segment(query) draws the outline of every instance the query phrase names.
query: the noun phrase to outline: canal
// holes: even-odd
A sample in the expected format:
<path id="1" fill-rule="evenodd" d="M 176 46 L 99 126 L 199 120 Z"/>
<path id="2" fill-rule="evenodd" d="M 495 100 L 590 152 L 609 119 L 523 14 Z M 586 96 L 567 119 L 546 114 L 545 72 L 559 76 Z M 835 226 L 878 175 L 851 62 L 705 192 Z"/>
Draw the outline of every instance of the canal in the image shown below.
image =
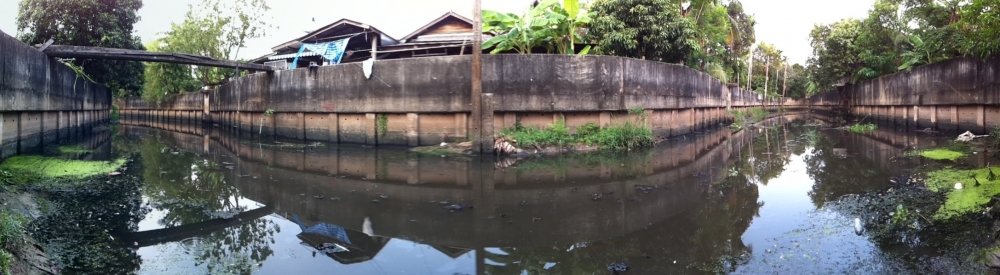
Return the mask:
<path id="1" fill-rule="evenodd" d="M 409 152 L 405 149 L 312 143 L 300 144 L 263 140 L 218 127 L 127 120 L 98 136 L 94 152 L 79 157 L 89 159 L 131 158 L 119 182 L 74 196 L 54 194 L 48 198 L 71 209 L 36 220 L 31 232 L 65 273 L 137 274 L 608 274 L 610 269 L 627 267 L 623 274 L 893 274 L 926 273 L 979 274 L 988 271 L 976 256 L 994 244 L 989 223 L 973 219 L 952 225 L 933 221 L 917 212 L 902 231 L 883 231 L 888 209 L 909 207 L 905 198 L 890 203 L 878 200 L 902 192 L 897 184 L 923 168 L 954 165 L 904 156 L 907 150 L 945 145 L 948 136 L 883 129 L 864 135 L 833 129 L 827 118 L 804 113 L 769 118 L 761 126 L 734 132 L 724 126 L 670 139 L 650 150 L 497 159 Z M 981 166 L 991 161 L 983 154 L 966 158 L 956 165 Z M 855 229 L 856 219 L 865 225 Z"/>

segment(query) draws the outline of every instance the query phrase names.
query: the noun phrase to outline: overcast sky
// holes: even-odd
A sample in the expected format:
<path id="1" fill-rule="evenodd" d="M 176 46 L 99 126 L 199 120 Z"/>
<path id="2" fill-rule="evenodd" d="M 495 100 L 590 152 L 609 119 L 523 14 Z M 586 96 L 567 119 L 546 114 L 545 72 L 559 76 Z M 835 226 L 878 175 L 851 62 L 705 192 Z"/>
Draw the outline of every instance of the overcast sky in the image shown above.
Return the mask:
<path id="1" fill-rule="evenodd" d="M 268 0 L 272 9 L 267 17 L 277 29 L 270 31 L 266 37 L 251 41 L 249 47 L 241 51 L 239 58 L 250 59 L 270 52 L 271 47 L 303 35 L 307 32 L 343 18 L 367 23 L 398 39 L 433 19 L 450 10 L 466 16 L 471 16 L 472 0 L 368 0 L 364 1 Z M 785 53 L 793 63 L 804 63 L 811 53 L 807 35 L 815 23 L 828 24 L 847 17 L 863 18 L 875 0 L 742 0 L 746 13 L 756 16 L 758 23 L 756 30 L 757 41 L 773 44 Z M 196 4 L 202 0 L 146 0 L 139 12 L 141 19 L 134 27 L 140 37 L 146 42 L 155 39 L 170 28 L 170 23 L 182 21 L 189 4 Z M 0 30 L 9 34 L 16 34 L 15 19 L 19 0 L 0 0 Z M 484 9 L 521 13 L 533 0 L 482 0 Z"/>

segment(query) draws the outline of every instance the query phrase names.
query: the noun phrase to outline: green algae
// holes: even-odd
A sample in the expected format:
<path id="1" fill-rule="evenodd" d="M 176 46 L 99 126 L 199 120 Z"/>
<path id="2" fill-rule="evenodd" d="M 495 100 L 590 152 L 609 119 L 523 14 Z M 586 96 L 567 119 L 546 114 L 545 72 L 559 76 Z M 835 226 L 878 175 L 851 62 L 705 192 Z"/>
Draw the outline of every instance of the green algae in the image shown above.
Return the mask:
<path id="1" fill-rule="evenodd" d="M 95 161 L 71 160 L 38 156 L 14 156 L 0 163 L 0 171 L 6 171 L 13 174 L 28 174 L 36 176 L 40 178 L 82 178 L 91 176 L 107 174 L 117 170 L 126 163 L 126 159 L 119 159 L 112 161 Z M 22 178 L 31 178 L 33 177 L 22 176 Z M 17 183 L 24 184 L 29 182 L 19 182 Z"/>
<path id="2" fill-rule="evenodd" d="M 961 215 L 980 211 L 994 196 L 1000 195 L 1000 176 L 993 172 L 1000 172 L 1000 167 L 992 167 L 973 170 L 959 170 L 948 168 L 928 173 L 926 184 L 929 190 L 939 193 L 946 193 L 946 200 L 934 216 L 935 219 L 944 220 Z M 961 184 L 962 188 L 955 188 L 957 184 Z"/>
<path id="3" fill-rule="evenodd" d="M 81 145 L 74 145 L 72 146 L 61 146 L 57 147 L 58 152 L 64 154 L 83 154 L 92 153 L 95 151 L 88 149 L 87 149 Z"/>
<path id="4" fill-rule="evenodd" d="M 926 158 L 936 160 L 948 160 L 953 161 L 959 158 L 966 156 L 966 154 L 961 152 L 955 151 L 948 149 L 933 149 L 929 150 L 921 151 L 917 154 Z"/>

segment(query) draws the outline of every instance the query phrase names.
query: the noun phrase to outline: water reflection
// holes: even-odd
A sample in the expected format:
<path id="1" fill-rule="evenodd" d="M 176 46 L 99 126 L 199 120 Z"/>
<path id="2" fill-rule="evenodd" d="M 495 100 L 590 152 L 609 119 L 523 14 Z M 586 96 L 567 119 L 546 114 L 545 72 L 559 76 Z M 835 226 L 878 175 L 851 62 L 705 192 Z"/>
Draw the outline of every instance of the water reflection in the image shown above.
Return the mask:
<path id="1" fill-rule="evenodd" d="M 301 273 L 305 272 L 437 274 L 572 274 L 603 273 L 610 262 L 625 262 L 637 273 L 654 274 L 788 272 L 773 266 L 789 266 L 824 273 L 832 264 L 816 265 L 815 260 L 785 261 L 781 246 L 808 247 L 809 251 L 789 250 L 800 255 L 817 255 L 824 250 L 790 237 L 796 230 L 850 232 L 849 219 L 822 207 L 840 196 L 885 188 L 888 177 L 919 163 L 892 161 L 904 148 L 931 145 L 934 139 L 883 131 L 865 137 L 825 128 L 821 118 L 797 114 L 773 118 L 762 126 L 733 133 L 727 129 L 716 129 L 673 140 L 648 152 L 608 153 L 515 159 L 428 156 L 395 149 L 327 145 L 259 142 L 222 129 L 160 123 L 153 128 L 125 124 L 119 131 L 125 139 L 114 150 L 136 154 L 142 166 L 131 171 L 142 177 L 141 198 L 150 213 L 136 216 L 142 221 L 119 238 L 138 247 L 142 273 Z M 864 237 L 836 233 L 813 237 L 833 244 L 856 244 L 875 256 L 880 253 Z M 471 207 L 457 210 L 444 207 L 456 204 Z M 814 217 L 825 217 L 819 230 Z"/>

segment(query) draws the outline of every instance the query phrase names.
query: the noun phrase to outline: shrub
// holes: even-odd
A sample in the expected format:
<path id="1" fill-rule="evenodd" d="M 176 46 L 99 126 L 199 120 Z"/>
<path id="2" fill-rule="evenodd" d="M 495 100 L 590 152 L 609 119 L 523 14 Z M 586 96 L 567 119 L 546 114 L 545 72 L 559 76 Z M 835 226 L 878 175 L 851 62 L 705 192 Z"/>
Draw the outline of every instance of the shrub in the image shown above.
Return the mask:
<path id="1" fill-rule="evenodd" d="M 849 127 L 849 130 L 852 132 L 861 134 L 873 132 L 878 128 L 876 124 L 870 123 L 867 123 L 863 124 L 855 124 Z"/>

